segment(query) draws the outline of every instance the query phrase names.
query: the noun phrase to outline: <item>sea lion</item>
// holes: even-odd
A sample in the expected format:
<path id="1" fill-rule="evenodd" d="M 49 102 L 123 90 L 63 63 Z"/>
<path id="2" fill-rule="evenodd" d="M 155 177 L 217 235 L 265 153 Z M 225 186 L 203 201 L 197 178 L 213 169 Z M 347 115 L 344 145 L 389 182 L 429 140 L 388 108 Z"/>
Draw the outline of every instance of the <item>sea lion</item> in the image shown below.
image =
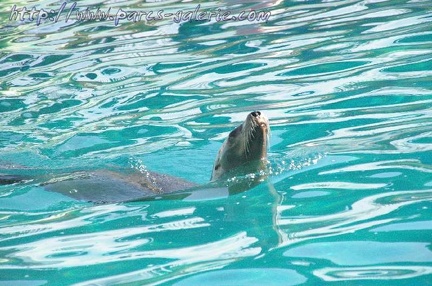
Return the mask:
<path id="1" fill-rule="evenodd" d="M 223 144 L 218 153 L 214 165 L 211 180 L 212 181 L 232 175 L 233 172 L 242 173 L 255 173 L 265 169 L 267 162 L 267 153 L 269 133 L 269 122 L 266 116 L 259 111 L 254 111 L 249 114 L 244 122 L 232 131 L 230 133 L 228 137 Z"/>
<path id="2" fill-rule="evenodd" d="M 245 121 L 231 132 L 218 152 L 214 165 L 210 183 L 205 186 L 198 187 L 194 184 L 165 174 L 161 174 L 146 170 L 137 171 L 133 169 L 124 170 L 121 172 L 105 170 L 86 172 L 78 172 L 41 178 L 36 179 L 44 189 L 64 194 L 75 199 L 100 203 L 131 201 L 159 197 L 169 194 L 180 194 L 174 197 L 182 197 L 181 191 L 190 190 L 182 193 L 184 194 L 191 193 L 191 190 L 205 190 L 224 187 L 228 190 L 230 194 L 240 192 L 250 188 L 259 183 L 266 174 L 269 122 L 267 118 L 259 111 L 250 112 Z M 5 184 L 17 183 L 29 178 L 29 176 L 23 177 L 7 174 L 0 177 L 0 185 Z M 251 173 L 251 177 L 243 178 L 241 177 Z M 231 178 L 237 178 L 227 183 Z"/>

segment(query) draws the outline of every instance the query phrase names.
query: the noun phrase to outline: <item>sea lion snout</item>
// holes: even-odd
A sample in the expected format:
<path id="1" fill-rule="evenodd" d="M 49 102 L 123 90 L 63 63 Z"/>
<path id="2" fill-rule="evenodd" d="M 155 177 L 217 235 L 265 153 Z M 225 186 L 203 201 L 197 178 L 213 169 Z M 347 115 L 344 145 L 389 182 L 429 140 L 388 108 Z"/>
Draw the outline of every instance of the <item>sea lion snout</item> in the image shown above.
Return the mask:
<path id="1" fill-rule="evenodd" d="M 251 115 L 255 117 L 257 117 L 261 115 L 261 112 L 259 111 L 255 111 L 251 112 Z"/>
<path id="2" fill-rule="evenodd" d="M 243 124 L 246 125 L 247 130 L 248 129 L 252 129 L 255 131 L 253 132 L 257 132 L 264 133 L 261 135 L 265 136 L 268 136 L 269 126 L 269 122 L 267 117 L 259 111 L 252 111 L 247 117 L 247 118 Z M 260 131 L 257 129 L 261 129 Z"/>

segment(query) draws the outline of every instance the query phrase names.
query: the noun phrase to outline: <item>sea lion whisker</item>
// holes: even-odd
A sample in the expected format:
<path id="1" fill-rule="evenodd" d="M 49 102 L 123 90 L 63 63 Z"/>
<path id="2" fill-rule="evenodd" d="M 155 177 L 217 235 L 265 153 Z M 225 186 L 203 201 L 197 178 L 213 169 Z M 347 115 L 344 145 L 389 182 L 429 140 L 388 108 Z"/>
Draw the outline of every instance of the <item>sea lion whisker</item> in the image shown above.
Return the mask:
<path id="1" fill-rule="evenodd" d="M 245 132 L 245 137 L 246 137 L 243 141 L 245 153 L 246 158 L 247 158 L 250 152 L 250 133 L 248 130 L 246 134 Z"/>
<path id="2" fill-rule="evenodd" d="M 247 144 L 246 142 L 247 146 L 247 154 L 250 154 L 250 147 L 251 143 L 255 137 L 254 131 L 254 127 L 253 127 L 248 130 Z"/>

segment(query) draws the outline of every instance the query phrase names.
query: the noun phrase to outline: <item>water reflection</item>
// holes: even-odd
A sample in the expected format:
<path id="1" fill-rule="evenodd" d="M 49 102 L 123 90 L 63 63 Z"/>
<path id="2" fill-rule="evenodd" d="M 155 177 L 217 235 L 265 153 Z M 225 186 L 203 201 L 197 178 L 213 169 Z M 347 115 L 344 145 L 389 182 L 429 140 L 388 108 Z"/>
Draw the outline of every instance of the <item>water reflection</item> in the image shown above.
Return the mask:
<path id="1" fill-rule="evenodd" d="M 122 261 L 123 263 L 134 262 L 135 266 L 126 274 L 113 275 L 105 271 L 104 278 L 95 282 L 112 283 L 119 281 L 150 281 L 162 274 L 167 280 L 176 279 L 193 272 L 199 272 L 222 267 L 242 258 L 255 257 L 266 252 L 269 248 L 277 246 L 279 238 L 275 224 L 275 213 L 278 196 L 265 185 L 252 193 L 211 201 L 198 202 L 174 201 L 177 208 L 167 201 L 152 202 L 152 204 L 132 203 L 125 205 L 103 205 L 63 213 L 34 221 L 30 224 L 14 225 L 2 228 L 3 235 L 1 252 L 5 258 L 0 265 L 0 269 L 41 269 L 93 267 L 98 268 L 105 264 Z M 163 274 L 164 270 L 173 274 Z M 257 202 L 251 205 L 250 200 Z"/>
<path id="2" fill-rule="evenodd" d="M 314 274 L 325 281 L 333 282 L 336 281 L 371 280 L 395 281 L 400 279 L 401 280 L 430 275 L 432 272 L 432 268 L 427 266 L 371 266 L 369 267 L 342 267 L 344 268 L 333 267 L 315 271 Z"/>
<path id="3" fill-rule="evenodd" d="M 398 1 L 397 8 L 392 1 L 227 1 L 201 3 L 204 10 L 221 8 L 233 10 L 268 9 L 273 14 L 266 23 L 230 22 L 198 22 L 176 23 L 168 19 L 151 23 L 122 22 L 116 27 L 110 22 L 74 21 L 40 24 L 8 20 L 12 5 L 23 6 L 31 4 L 5 1 L 0 9 L 0 142 L 2 163 L 55 170 L 99 166 L 112 163 L 120 156 L 134 156 L 152 168 L 203 183 L 207 180 L 215 152 L 228 131 L 252 110 L 261 109 L 271 120 L 273 137 L 270 155 L 273 187 L 264 184 L 248 192 L 222 199 L 205 200 L 141 202 L 115 205 L 95 206 L 44 195 L 29 186 L 0 188 L 0 239 L 0 268 L 12 281 L 31 281 L 34 285 L 67 279 L 68 284 L 100 283 L 179 284 L 200 283 L 205 280 L 235 277 L 245 282 L 267 280 L 318 284 L 323 281 L 387 281 L 423 285 L 430 275 L 431 131 L 430 50 L 431 42 L 429 3 L 422 1 Z M 94 1 L 92 5 L 103 8 L 162 9 L 171 12 L 196 8 L 197 2 L 161 1 L 136 2 Z M 45 1 L 37 5 L 56 8 L 60 2 Z"/>

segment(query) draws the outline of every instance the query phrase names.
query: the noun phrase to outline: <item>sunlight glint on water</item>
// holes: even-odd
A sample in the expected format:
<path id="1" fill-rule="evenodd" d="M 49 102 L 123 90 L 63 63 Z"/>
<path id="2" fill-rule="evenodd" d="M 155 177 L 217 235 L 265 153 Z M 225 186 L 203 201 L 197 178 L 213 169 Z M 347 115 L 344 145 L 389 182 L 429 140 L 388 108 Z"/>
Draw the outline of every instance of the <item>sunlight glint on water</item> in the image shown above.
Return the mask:
<path id="1" fill-rule="evenodd" d="M 244 193 L 227 197 L 183 200 L 161 200 L 100 205 L 77 201 L 39 187 L 37 180 L 15 185 L 0 186 L 0 285 L 89 285 L 93 284 L 182 285 L 320 285 L 324 284 L 383 285 L 430 285 L 432 276 L 431 232 L 432 170 L 432 60 L 432 15 L 429 1 L 231 1 L 191 2 L 169 1 L 93 1 L 89 9 L 137 11 L 163 11 L 169 13 L 192 11 L 200 4 L 201 11 L 229 11 L 236 15 L 242 11 L 271 11 L 268 22 L 198 21 L 176 23 L 172 17 L 147 23 L 123 20 L 116 26 L 113 21 L 79 21 L 75 19 L 44 22 L 9 20 L 13 5 L 58 10 L 63 2 L 48 0 L 33 2 L 2 1 L 0 12 L 0 173 L 15 172 L 39 177 L 73 171 L 112 168 L 147 169 L 180 177 L 199 184 L 208 182 L 216 153 L 227 134 L 251 111 L 259 110 L 267 115 L 271 123 L 270 180 Z M 84 10 L 86 3 L 77 1 L 77 9 Z"/>

